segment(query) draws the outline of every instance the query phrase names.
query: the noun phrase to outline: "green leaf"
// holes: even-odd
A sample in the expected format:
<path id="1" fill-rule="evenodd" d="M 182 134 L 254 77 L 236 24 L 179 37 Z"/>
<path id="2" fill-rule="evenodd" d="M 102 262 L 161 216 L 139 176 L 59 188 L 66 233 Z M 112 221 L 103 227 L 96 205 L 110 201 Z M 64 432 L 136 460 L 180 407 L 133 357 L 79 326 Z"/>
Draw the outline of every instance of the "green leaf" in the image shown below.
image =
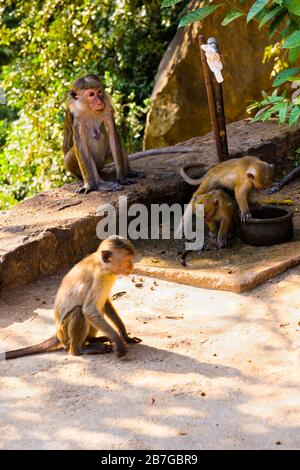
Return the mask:
<path id="1" fill-rule="evenodd" d="M 288 120 L 289 125 L 295 125 L 298 121 L 300 117 L 300 106 L 298 105 L 297 105 L 293 106 L 293 107 L 289 117 L 289 122 Z"/>
<path id="2" fill-rule="evenodd" d="M 291 81 L 289 79 L 295 75 L 300 71 L 300 69 L 299 67 L 295 68 L 291 68 L 283 70 L 283 71 L 278 74 L 273 82 L 273 86 L 275 87 L 279 86 L 285 82 L 287 81 Z"/>
<path id="3" fill-rule="evenodd" d="M 297 97 L 293 99 L 293 105 L 299 105 L 300 107 L 300 96 L 298 95 Z"/>
<path id="4" fill-rule="evenodd" d="M 284 2 L 284 6 L 288 9 L 290 13 L 300 16 L 300 4 L 299 0 L 285 0 Z"/>
<path id="5" fill-rule="evenodd" d="M 256 0 L 256 1 L 252 6 L 249 11 L 247 17 L 247 23 L 253 19 L 269 2 L 271 0 Z"/>
<path id="6" fill-rule="evenodd" d="M 229 11 L 228 12 L 223 20 L 221 24 L 222 26 L 226 26 L 233 21 L 241 16 L 245 15 L 246 14 L 236 9 L 233 9 Z"/>
<path id="7" fill-rule="evenodd" d="M 295 63 L 297 60 L 299 56 L 300 52 L 300 47 L 296 48 L 293 48 L 289 50 L 288 59 L 291 64 Z"/>
<path id="8" fill-rule="evenodd" d="M 275 17 L 270 26 L 269 29 L 268 33 L 270 38 L 272 37 L 277 30 L 280 24 L 286 15 L 286 11 L 284 11 L 280 13 Z"/>
<path id="9" fill-rule="evenodd" d="M 169 7 L 173 6 L 178 3 L 182 1 L 183 0 L 163 0 L 161 6 L 161 8 Z"/>
<path id="10" fill-rule="evenodd" d="M 253 102 L 249 105 L 248 105 L 246 109 L 247 113 L 249 113 L 260 106 L 260 102 L 256 101 L 254 102 Z"/>
<path id="11" fill-rule="evenodd" d="M 264 108 L 257 112 L 253 119 L 254 122 L 259 121 L 263 121 L 267 120 L 271 117 L 272 113 L 272 112 L 269 108 L 266 112 L 265 109 L 267 108 Z"/>
<path id="12" fill-rule="evenodd" d="M 296 31 L 300 30 L 299 29 L 299 27 L 297 23 L 290 18 L 288 18 L 285 22 L 286 25 L 284 29 L 280 31 L 280 35 L 282 39 L 284 39 L 286 38 Z"/>
<path id="13" fill-rule="evenodd" d="M 267 98 L 262 101 L 261 104 L 264 105 L 272 104 L 282 102 L 284 101 L 284 97 L 282 96 L 267 96 Z"/>
<path id="14" fill-rule="evenodd" d="M 285 122 L 286 116 L 288 110 L 289 104 L 288 102 L 285 102 L 274 106 L 273 109 L 275 111 L 279 111 L 279 121 L 282 125 Z"/>
<path id="15" fill-rule="evenodd" d="M 300 30 L 298 30 L 293 33 L 286 39 L 281 47 L 284 48 L 292 48 L 299 47 L 300 45 Z"/>
<path id="16" fill-rule="evenodd" d="M 284 11 L 280 5 L 276 6 L 270 7 L 272 8 L 268 10 L 265 15 L 260 22 L 259 26 L 259 30 L 260 29 L 269 21 L 275 16 L 279 13 Z"/>
<path id="17" fill-rule="evenodd" d="M 220 4 L 212 6 L 211 5 L 200 8 L 192 12 L 181 18 L 178 28 L 187 25 L 196 21 L 198 21 L 202 20 L 210 15 L 218 9 L 223 4 Z"/>

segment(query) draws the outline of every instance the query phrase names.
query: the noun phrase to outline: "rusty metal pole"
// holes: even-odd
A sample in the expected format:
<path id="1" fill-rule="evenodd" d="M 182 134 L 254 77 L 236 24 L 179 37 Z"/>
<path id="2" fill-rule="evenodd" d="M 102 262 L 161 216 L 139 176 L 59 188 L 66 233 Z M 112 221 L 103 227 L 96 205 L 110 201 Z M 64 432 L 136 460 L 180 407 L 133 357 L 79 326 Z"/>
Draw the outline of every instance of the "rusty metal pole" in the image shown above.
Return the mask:
<path id="1" fill-rule="evenodd" d="M 222 160 L 222 145 L 220 136 L 219 131 L 219 127 L 215 102 L 214 89 L 210 70 L 207 63 L 205 53 L 202 49 L 200 45 L 206 44 L 204 36 L 200 34 L 199 38 L 199 42 L 201 58 L 202 66 L 204 77 L 207 95 L 212 127 L 214 132 L 216 148 L 217 152 L 218 160 L 220 163 Z"/>
<path id="2" fill-rule="evenodd" d="M 213 73 L 213 79 L 214 88 L 215 102 L 217 118 L 218 121 L 219 135 L 221 141 L 222 155 L 222 161 L 228 160 L 229 156 L 228 147 L 226 125 L 223 95 L 222 87 L 222 83 L 218 83 Z M 214 48 L 220 54 L 219 50 L 217 40 L 214 38 L 210 38 L 207 40 L 207 44 Z"/>

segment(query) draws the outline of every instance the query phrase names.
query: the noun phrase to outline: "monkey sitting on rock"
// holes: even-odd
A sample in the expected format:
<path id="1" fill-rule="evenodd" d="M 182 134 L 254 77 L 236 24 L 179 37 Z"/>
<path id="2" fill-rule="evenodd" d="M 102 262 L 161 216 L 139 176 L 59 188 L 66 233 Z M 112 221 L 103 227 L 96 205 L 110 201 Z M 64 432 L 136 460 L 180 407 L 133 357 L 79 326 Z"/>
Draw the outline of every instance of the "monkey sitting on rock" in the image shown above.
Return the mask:
<path id="1" fill-rule="evenodd" d="M 27 347 L 5 353 L 5 358 L 10 359 L 65 348 L 71 355 L 88 354 L 102 354 L 111 352 L 112 347 L 118 358 L 126 354 L 126 344 L 142 342 L 139 338 L 129 336 L 123 323 L 116 311 L 109 297 L 112 288 L 119 275 L 130 275 L 133 269 L 134 248 L 128 240 L 117 236 L 112 236 L 102 242 L 97 251 L 79 262 L 69 271 L 63 279 L 56 294 L 54 309 L 54 314 L 56 325 L 56 334 L 49 339 L 37 345 Z M 106 335 L 101 337 L 96 336 L 100 330 Z M 109 319 L 113 326 L 108 323 L 105 316 Z"/>
<path id="2" fill-rule="evenodd" d="M 246 156 L 244 157 L 231 159 L 224 161 L 209 169 L 205 175 L 198 179 L 192 179 L 185 172 L 190 168 L 199 167 L 199 164 L 193 164 L 187 165 L 180 170 L 181 175 L 189 184 L 196 185 L 200 185 L 196 192 L 194 193 L 193 198 L 199 195 L 207 193 L 215 189 L 227 189 L 233 191 L 240 211 L 240 218 L 243 223 L 251 219 L 251 215 L 249 205 L 249 198 L 252 189 L 267 189 L 273 182 L 274 165 L 265 162 L 254 156 Z"/>
<path id="3" fill-rule="evenodd" d="M 110 99 L 97 75 L 90 74 L 79 78 L 72 84 L 69 94 L 67 109 L 65 115 L 63 148 L 65 168 L 74 175 L 83 180 L 83 186 L 76 192 L 86 194 L 92 191 L 119 191 L 123 189 L 123 185 L 134 183 L 134 177 L 145 177 L 145 171 L 132 169 L 129 161 L 131 158 L 135 160 L 150 155 L 169 153 L 176 153 L 195 152 L 192 148 L 180 146 L 163 149 L 155 149 L 136 153 L 128 157 L 127 153 L 120 141 L 114 117 L 114 110 Z M 113 157 L 116 169 L 116 181 L 104 181 L 100 176 L 105 164 Z"/>

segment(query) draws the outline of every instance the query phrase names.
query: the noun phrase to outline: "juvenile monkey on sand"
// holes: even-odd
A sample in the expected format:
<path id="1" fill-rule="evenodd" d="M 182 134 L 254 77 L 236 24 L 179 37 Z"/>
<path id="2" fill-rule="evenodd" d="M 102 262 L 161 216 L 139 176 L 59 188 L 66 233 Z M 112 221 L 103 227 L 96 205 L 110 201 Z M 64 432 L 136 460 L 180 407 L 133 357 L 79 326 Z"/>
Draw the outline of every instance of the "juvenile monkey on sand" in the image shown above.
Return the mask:
<path id="1" fill-rule="evenodd" d="M 142 342 L 139 338 L 129 336 L 123 323 L 112 304 L 110 298 L 110 291 L 119 275 L 129 275 L 133 269 L 134 248 L 128 240 L 117 236 L 112 236 L 102 242 L 96 252 L 88 256 L 74 266 L 63 279 L 56 294 L 54 309 L 54 314 L 56 325 L 56 334 L 49 339 L 39 344 L 5 353 L 5 358 L 9 359 L 64 348 L 72 355 L 87 354 L 102 354 L 111 352 L 112 348 L 118 357 L 126 355 L 126 344 Z M 104 333 L 106 337 L 96 337 L 99 330 Z M 109 319 L 113 326 L 107 322 L 105 316 Z"/>
<path id="2" fill-rule="evenodd" d="M 242 222 L 250 221 L 251 215 L 249 205 L 249 198 L 252 189 L 267 189 L 273 182 L 273 178 L 274 166 L 265 162 L 254 156 L 245 156 L 245 157 L 230 159 L 222 162 L 213 167 L 202 177 L 198 179 L 192 179 L 186 173 L 187 169 L 202 166 L 198 164 L 186 165 L 180 172 L 182 177 L 190 184 L 195 185 L 200 185 L 196 192 L 194 193 L 193 198 L 202 194 L 207 193 L 215 189 L 220 189 L 225 188 L 233 191 L 240 211 L 240 217 Z"/>

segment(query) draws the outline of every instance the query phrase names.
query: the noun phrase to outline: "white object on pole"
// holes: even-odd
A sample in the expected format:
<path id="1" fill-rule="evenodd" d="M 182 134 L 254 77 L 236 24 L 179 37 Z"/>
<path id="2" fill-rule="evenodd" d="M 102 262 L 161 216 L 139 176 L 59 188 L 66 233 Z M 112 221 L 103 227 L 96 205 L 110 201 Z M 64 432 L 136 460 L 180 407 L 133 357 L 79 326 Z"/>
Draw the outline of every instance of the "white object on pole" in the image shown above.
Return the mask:
<path id="1" fill-rule="evenodd" d="M 204 44 L 200 46 L 205 52 L 206 57 L 208 65 L 211 71 L 213 72 L 218 83 L 220 83 L 224 81 L 221 71 L 223 67 L 223 65 L 221 61 L 220 54 L 210 45 Z"/>

